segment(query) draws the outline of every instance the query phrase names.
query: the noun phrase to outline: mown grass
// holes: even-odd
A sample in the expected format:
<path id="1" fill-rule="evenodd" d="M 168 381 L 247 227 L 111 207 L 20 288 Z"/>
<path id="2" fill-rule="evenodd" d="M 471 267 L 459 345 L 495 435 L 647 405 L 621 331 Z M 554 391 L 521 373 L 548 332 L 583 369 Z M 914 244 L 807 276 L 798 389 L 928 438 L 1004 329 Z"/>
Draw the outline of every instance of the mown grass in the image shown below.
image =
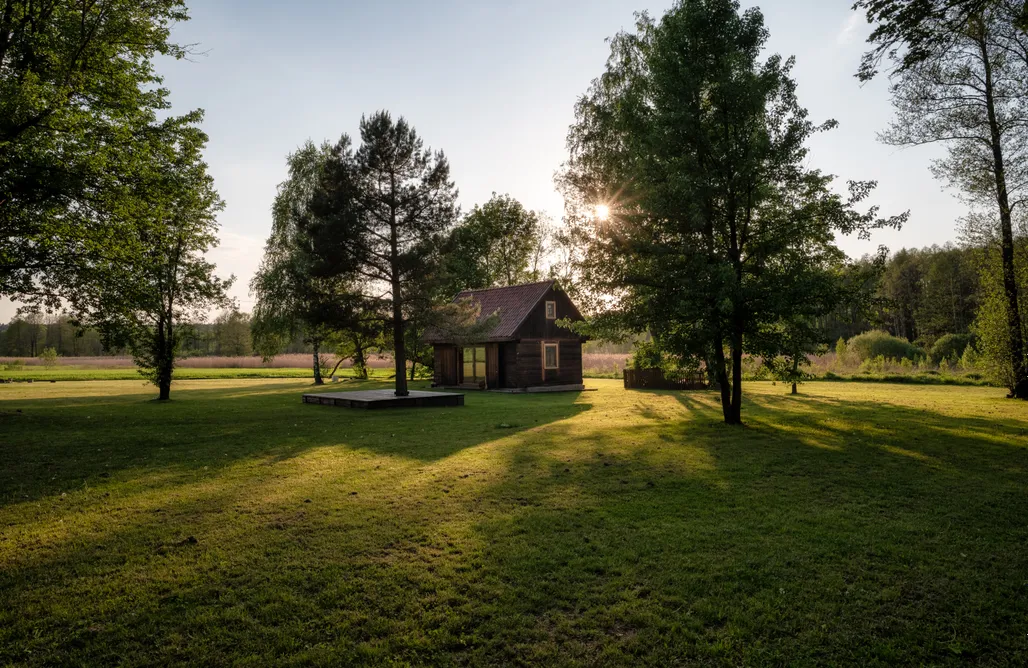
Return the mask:
<path id="1" fill-rule="evenodd" d="M 359 412 L 299 403 L 307 383 L 287 379 L 178 382 L 170 404 L 151 402 L 153 391 L 136 381 L 0 386 L 0 664 L 358 665 L 363 664 L 623 665 L 730 664 L 820 665 L 1021 664 L 1028 662 L 1028 494 L 1028 411 L 994 389 L 807 383 L 797 398 L 768 383 L 747 384 L 746 428 L 724 427 L 712 393 L 625 392 L 616 381 L 589 381 L 590 392 L 550 395 L 469 394 L 464 408 Z"/>

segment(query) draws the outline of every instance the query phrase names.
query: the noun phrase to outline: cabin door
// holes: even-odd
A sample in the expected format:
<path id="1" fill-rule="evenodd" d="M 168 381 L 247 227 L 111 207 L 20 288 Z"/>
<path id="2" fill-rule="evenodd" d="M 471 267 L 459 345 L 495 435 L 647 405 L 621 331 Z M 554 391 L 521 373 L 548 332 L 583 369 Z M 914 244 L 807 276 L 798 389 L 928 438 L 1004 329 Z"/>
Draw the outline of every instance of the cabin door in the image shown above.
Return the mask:
<path id="1" fill-rule="evenodd" d="M 500 364 L 499 345 L 494 343 L 486 345 L 486 382 L 488 388 L 495 388 L 500 387 Z"/>
<path id="2" fill-rule="evenodd" d="M 443 385 L 458 385 L 457 348 L 446 346 L 447 347 L 439 346 L 437 349 L 436 363 L 439 370 L 439 382 Z"/>

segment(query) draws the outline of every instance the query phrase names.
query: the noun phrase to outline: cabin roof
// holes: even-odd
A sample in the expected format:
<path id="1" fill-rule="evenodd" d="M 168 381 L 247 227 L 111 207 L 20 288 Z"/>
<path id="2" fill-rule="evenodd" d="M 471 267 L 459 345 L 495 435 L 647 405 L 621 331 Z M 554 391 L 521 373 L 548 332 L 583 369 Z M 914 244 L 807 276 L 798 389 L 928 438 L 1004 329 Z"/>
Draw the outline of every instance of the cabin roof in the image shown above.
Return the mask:
<path id="1" fill-rule="evenodd" d="M 462 291 L 454 298 L 453 303 L 471 298 L 481 306 L 477 322 L 482 322 L 494 314 L 498 315 L 498 321 L 492 329 L 482 337 L 486 340 L 506 340 L 514 338 L 519 327 L 554 284 L 552 280 L 506 287 Z M 425 339 L 432 340 L 432 332 Z"/>

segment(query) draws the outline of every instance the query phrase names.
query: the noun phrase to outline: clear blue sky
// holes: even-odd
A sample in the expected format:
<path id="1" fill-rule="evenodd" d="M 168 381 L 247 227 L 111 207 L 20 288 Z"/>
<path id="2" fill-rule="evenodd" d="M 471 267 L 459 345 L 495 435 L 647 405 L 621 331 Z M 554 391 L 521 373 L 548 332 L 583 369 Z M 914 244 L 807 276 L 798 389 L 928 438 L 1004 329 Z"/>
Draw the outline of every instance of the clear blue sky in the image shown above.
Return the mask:
<path id="1" fill-rule="evenodd" d="M 658 17 L 671 2 L 642 0 L 466 1 L 428 3 L 388 0 L 369 2 L 326 0 L 192 0 L 192 20 L 175 29 L 178 42 L 195 43 L 207 54 L 187 62 L 160 62 L 176 111 L 205 108 L 209 166 L 227 206 L 220 217 L 222 246 L 211 254 L 223 273 L 238 276 L 233 293 L 244 311 L 253 308 L 247 285 L 259 261 L 270 226 L 270 206 L 277 184 L 285 177 L 284 157 L 306 139 L 335 141 L 343 132 L 354 135 L 361 114 L 384 108 L 411 121 L 429 146 L 447 152 L 464 209 L 488 198 L 493 191 L 509 193 L 531 209 L 543 210 L 559 221 L 563 203 L 553 187 L 553 174 L 566 156 L 564 142 L 576 99 L 602 70 L 609 49 L 603 40 L 623 28 L 632 28 L 634 11 L 646 9 Z M 810 164 L 846 179 L 875 179 L 881 184 L 874 200 L 889 214 L 911 209 L 911 220 L 902 232 L 877 234 L 871 243 L 842 239 L 842 247 L 855 256 L 884 244 L 892 248 L 929 245 L 955 239 L 962 206 L 932 178 L 927 168 L 936 149 L 899 150 L 876 143 L 875 135 L 892 116 L 884 81 L 861 87 L 853 76 L 869 27 L 848 9 L 852 0 L 765 0 L 760 4 L 771 33 L 770 50 L 795 57 L 800 99 L 815 121 L 836 118 L 842 127 L 815 140 Z M 13 304 L 0 302 L 0 320 L 13 315 Z"/>

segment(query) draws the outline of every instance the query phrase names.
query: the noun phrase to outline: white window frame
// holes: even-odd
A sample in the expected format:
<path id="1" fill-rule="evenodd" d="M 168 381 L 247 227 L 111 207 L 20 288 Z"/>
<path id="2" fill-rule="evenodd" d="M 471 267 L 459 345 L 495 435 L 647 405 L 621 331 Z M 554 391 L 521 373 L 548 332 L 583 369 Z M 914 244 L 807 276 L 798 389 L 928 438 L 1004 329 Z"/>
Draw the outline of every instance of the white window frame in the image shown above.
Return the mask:
<path id="1" fill-rule="evenodd" d="M 546 315 L 546 320 L 553 320 L 557 319 L 556 314 L 556 301 L 546 301 L 545 305 Z M 552 310 L 552 316 L 551 313 L 551 308 Z"/>
<path id="2" fill-rule="evenodd" d="M 559 342 L 554 342 L 550 343 L 546 342 L 542 342 L 542 363 L 544 375 L 547 370 L 559 370 Z M 547 366 L 546 361 L 546 351 L 548 347 L 553 347 L 555 350 L 555 366 Z"/>

